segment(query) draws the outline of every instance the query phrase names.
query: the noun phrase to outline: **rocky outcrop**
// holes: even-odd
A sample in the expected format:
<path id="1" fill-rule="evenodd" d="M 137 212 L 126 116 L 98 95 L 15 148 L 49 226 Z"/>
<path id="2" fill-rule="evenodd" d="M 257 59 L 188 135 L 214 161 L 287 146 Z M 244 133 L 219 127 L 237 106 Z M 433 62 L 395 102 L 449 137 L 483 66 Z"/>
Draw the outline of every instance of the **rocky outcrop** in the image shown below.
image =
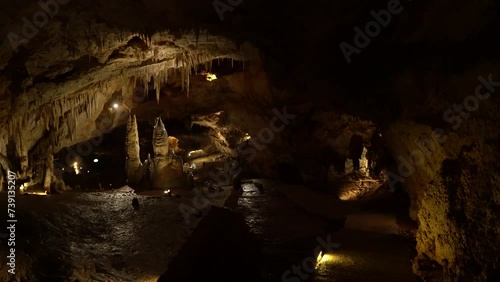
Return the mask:
<path id="1" fill-rule="evenodd" d="M 407 79 L 407 84 L 399 90 L 405 92 L 420 99 L 433 99 L 433 104 L 426 104 L 411 102 L 406 106 L 405 119 L 392 123 L 386 132 L 388 146 L 397 165 L 390 170 L 394 173 L 389 181 L 400 183 L 411 199 L 410 214 L 412 218 L 417 220 L 419 226 L 416 236 L 418 253 L 413 265 L 416 274 L 431 281 L 440 277 L 438 281 L 452 281 L 456 278 L 460 281 L 495 281 L 498 277 L 500 230 L 498 224 L 500 217 L 499 158 L 500 130 L 498 126 L 500 119 L 498 108 L 500 102 L 496 93 L 500 90 L 484 85 L 478 77 L 483 77 L 487 80 L 498 81 L 498 75 L 494 72 L 498 67 L 498 60 L 494 63 L 478 66 L 474 70 L 437 82 L 429 76 L 420 76 L 420 79 Z M 429 90 L 429 92 L 409 91 L 417 85 Z M 430 105 L 434 108 L 431 116 L 425 109 Z M 483 88 L 478 97 L 475 89 L 481 89 L 480 84 Z M 437 94 L 430 90 L 440 89 L 441 95 Z M 439 266 L 437 275 L 432 264 Z"/>

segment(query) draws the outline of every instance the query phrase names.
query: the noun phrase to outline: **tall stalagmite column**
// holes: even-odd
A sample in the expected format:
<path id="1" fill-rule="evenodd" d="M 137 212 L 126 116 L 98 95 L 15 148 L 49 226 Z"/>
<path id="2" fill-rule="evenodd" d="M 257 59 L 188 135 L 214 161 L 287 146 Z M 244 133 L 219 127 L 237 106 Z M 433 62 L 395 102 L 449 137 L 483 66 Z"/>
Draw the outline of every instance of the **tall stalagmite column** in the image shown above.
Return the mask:
<path id="1" fill-rule="evenodd" d="M 21 133 L 18 133 L 18 138 L 16 141 L 16 150 L 20 161 L 21 169 L 21 174 L 24 178 L 27 175 L 29 166 L 28 157 L 28 149 L 27 149 L 23 139 Z"/>
<path id="2" fill-rule="evenodd" d="M 166 187 L 167 181 L 169 177 L 168 168 L 169 162 L 168 155 L 169 151 L 168 136 L 167 132 L 161 118 L 157 118 L 153 134 L 153 144 L 154 156 L 151 173 L 152 184 L 154 188 L 161 188 Z"/>
<path id="3" fill-rule="evenodd" d="M 50 193 L 51 191 L 51 186 L 53 178 L 54 172 L 54 164 L 53 166 L 54 159 L 52 154 L 49 154 L 47 157 L 45 167 L 45 174 L 43 182 L 43 187 L 45 192 Z"/>
<path id="4" fill-rule="evenodd" d="M 140 182 L 144 176 L 144 172 L 143 165 L 140 160 L 140 155 L 139 138 L 137 124 L 136 116 L 130 116 L 127 125 L 127 129 L 126 150 L 127 154 L 126 163 L 126 171 L 128 183 L 132 184 L 136 184 Z"/>

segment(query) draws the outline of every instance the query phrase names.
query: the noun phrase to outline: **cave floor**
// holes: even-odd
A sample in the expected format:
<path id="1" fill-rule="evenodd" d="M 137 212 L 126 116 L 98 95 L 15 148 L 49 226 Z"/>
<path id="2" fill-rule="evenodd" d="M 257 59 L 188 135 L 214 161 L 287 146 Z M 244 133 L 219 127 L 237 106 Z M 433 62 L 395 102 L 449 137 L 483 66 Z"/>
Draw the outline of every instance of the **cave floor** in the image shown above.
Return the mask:
<path id="1" fill-rule="evenodd" d="M 254 184 L 245 182 L 241 193 L 227 188 L 211 196 L 210 204 L 217 208 L 204 210 L 205 217 L 191 217 L 188 225 L 179 210 L 180 203 L 192 206 L 193 194 L 184 190 L 180 198 L 163 196 L 161 191 L 133 194 L 126 188 L 104 192 L 71 192 L 59 195 L 39 196 L 17 196 L 17 265 L 19 281 L 155 281 L 161 276 L 177 278 L 158 281 L 199 281 L 203 279 L 224 281 L 417 281 L 410 268 L 411 242 L 396 234 L 394 216 L 373 211 L 360 211 L 359 204 L 341 202 L 332 195 L 309 191 L 305 187 L 267 180 L 254 180 L 264 184 L 264 193 L 260 192 Z M 309 262 L 316 261 L 315 249 L 321 245 L 325 255 L 315 271 L 308 272 Z M 139 211 L 132 208 L 131 201 L 136 196 L 141 204 Z M 324 245 L 333 242 L 332 250 L 326 252 Z M 6 193 L 0 193 L 2 201 L 6 201 Z M 294 272 L 293 266 L 300 266 L 300 272 Z M 2 259 L 6 250 L 2 244 Z M 3 214 L 1 220 L 7 220 Z"/>
<path id="2" fill-rule="evenodd" d="M 163 196 L 163 191 L 146 192 L 139 195 L 128 192 L 130 188 L 125 187 L 111 191 L 87 192 L 69 192 L 62 194 L 45 196 L 31 195 L 27 196 L 18 194 L 16 198 L 16 257 L 16 280 L 8 280 L 6 268 L 5 256 L 7 246 L 2 242 L 0 249 L 1 256 L 0 281 L 48 281 L 52 282 L 65 281 L 104 281 L 108 282 L 145 281 L 156 281 L 165 270 L 168 263 L 187 240 L 201 218 L 191 217 L 188 225 L 179 211 L 180 202 L 192 206 L 193 195 L 185 191 L 181 198 Z M 230 193 L 229 189 L 214 196 L 211 205 L 222 205 Z M 134 197 L 139 199 L 140 207 L 137 211 L 131 204 Z M 7 203 L 7 193 L 1 192 L 0 199 L 3 203 Z M 0 217 L 3 222 L 7 220 L 5 211 Z"/>
<path id="3" fill-rule="evenodd" d="M 281 281 L 288 282 L 311 281 L 417 281 L 412 273 L 410 263 L 410 254 L 412 246 L 404 237 L 397 235 L 394 229 L 395 220 L 391 221 L 391 215 L 367 211 L 360 212 L 356 203 L 343 203 L 326 194 L 299 191 L 305 187 L 285 185 L 277 181 L 261 180 L 250 180 L 264 183 L 265 190 L 262 194 L 253 183 L 243 183 L 243 192 L 233 192 L 226 203 L 226 209 L 212 209 L 208 216 L 202 220 L 190 239 L 159 281 L 249 281 Z M 331 243 L 331 250 L 325 251 L 325 255 L 315 271 L 306 263 L 316 261 L 315 249 L 321 245 Z M 300 267 L 301 273 L 294 274 L 294 265 Z M 330 207 L 318 207 L 328 202 Z"/>
<path id="4" fill-rule="evenodd" d="M 304 193 L 299 186 L 284 185 L 278 182 L 262 180 L 267 191 L 262 195 L 252 184 L 246 184 L 244 191 L 238 201 L 238 206 L 251 230 L 263 243 L 264 258 L 261 281 L 395 281 L 416 281 L 416 277 L 412 274 L 410 263 L 411 244 L 402 236 L 396 235 L 395 224 L 387 223 L 392 215 L 369 211 L 358 212 L 358 206 L 354 203 L 347 203 L 337 200 L 332 196 L 314 192 Z M 322 246 L 321 242 L 332 243 L 330 250 L 321 249 L 326 254 L 317 267 L 315 272 L 307 272 L 307 261 L 316 258 L 314 251 L 316 247 Z M 302 274 L 293 272 L 292 265 L 301 266 Z M 288 269 L 293 273 L 283 276 Z M 345 215 L 346 221 L 341 221 Z"/>

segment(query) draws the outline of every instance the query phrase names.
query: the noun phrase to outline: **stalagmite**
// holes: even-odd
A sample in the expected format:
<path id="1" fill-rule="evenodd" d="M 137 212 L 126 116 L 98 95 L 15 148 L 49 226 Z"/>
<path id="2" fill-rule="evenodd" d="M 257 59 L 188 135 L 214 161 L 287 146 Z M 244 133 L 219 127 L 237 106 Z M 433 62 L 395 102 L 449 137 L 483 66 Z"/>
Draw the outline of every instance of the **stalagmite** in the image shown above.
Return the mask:
<path id="1" fill-rule="evenodd" d="M 127 129 L 126 150 L 127 154 L 126 159 L 126 172 L 129 185 L 130 184 L 137 184 L 141 181 L 144 176 L 144 170 L 143 165 L 140 160 L 140 155 L 139 138 L 137 124 L 136 115 L 130 116 L 127 125 Z"/>
<path id="2" fill-rule="evenodd" d="M 157 118 L 153 134 L 153 147 L 155 160 L 155 162 L 157 157 L 163 156 L 167 156 L 168 150 L 169 149 L 168 144 L 168 134 L 162 121 L 161 118 Z"/>
<path id="3" fill-rule="evenodd" d="M 44 179 L 43 182 L 43 186 L 45 192 L 46 190 L 46 193 L 50 193 L 53 175 L 54 173 L 54 164 L 53 166 L 54 159 L 52 154 L 49 154 L 46 160 L 46 162 L 45 166 L 46 166 Z"/>
<path id="4" fill-rule="evenodd" d="M 160 188 L 162 189 L 170 187 L 181 187 L 186 185 L 186 176 L 182 168 L 182 161 L 176 158 L 172 158 L 173 153 L 170 149 L 168 135 L 164 125 L 160 118 L 157 118 L 153 133 L 153 149 L 154 153 L 153 160 L 151 164 L 151 180 L 153 188 Z"/>
<path id="5" fill-rule="evenodd" d="M 168 163 L 168 148 L 169 150 L 168 141 L 168 135 L 164 125 L 160 118 L 157 118 L 153 133 L 153 145 L 154 157 L 151 174 L 152 184 L 154 188 L 162 188 L 165 183 L 166 176 L 164 171 L 167 169 Z"/>

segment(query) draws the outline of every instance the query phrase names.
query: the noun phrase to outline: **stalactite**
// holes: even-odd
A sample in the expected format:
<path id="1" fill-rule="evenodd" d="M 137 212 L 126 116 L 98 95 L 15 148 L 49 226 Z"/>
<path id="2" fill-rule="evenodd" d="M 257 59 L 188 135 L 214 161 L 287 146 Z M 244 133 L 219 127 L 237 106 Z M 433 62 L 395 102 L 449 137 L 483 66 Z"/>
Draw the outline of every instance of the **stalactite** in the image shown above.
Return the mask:
<path id="1" fill-rule="evenodd" d="M 49 117 L 47 113 L 48 112 L 43 111 L 43 114 L 44 118 L 43 118 L 45 122 L 45 128 L 48 132 L 50 128 L 49 126 L 50 122 L 50 121 Z"/>
<path id="2" fill-rule="evenodd" d="M 184 91 L 185 74 L 184 70 L 181 66 L 180 72 L 181 70 L 181 77 L 182 91 Z"/>
<path id="3" fill-rule="evenodd" d="M 147 76 L 143 76 L 143 85 L 146 93 L 150 92 L 149 91 L 149 82 L 147 78 L 145 77 Z"/>
<path id="4" fill-rule="evenodd" d="M 98 111 L 98 104 L 97 95 L 98 97 L 97 93 L 94 93 L 94 100 L 93 98 L 94 104 L 94 109 L 97 113 Z"/>
<path id="5" fill-rule="evenodd" d="M 67 124 L 69 137 L 71 141 L 73 140 L 72 137 L 73 136 L 71 122 L 69 115 L 67 118 Z"/>
<path id="6" fill-rule="evenodd" d="M 161 73 L 157 75 L 155 75 L 154 80 L 154 85 L 156 93 L 156 96 L 157 104 L 159 104 L 160 98 L 161 83 L 160 76 L 161 78 Z"/>

